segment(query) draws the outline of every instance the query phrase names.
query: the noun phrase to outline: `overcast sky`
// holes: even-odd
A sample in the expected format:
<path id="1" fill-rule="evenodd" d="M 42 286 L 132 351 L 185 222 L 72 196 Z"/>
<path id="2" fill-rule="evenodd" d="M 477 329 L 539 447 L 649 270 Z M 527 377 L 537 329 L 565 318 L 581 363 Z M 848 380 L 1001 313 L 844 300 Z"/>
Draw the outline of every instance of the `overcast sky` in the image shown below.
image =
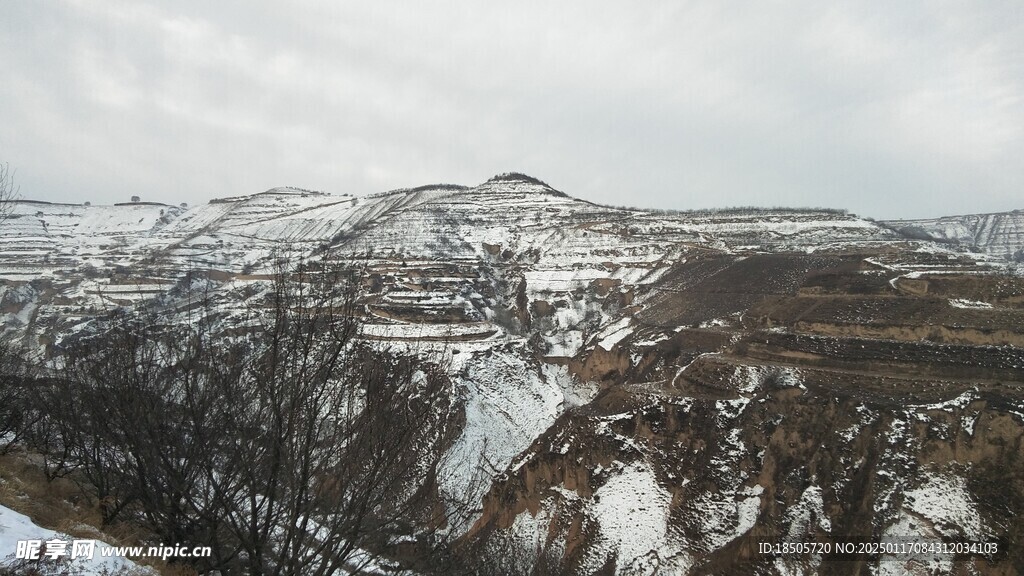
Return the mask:
<path id="1" fill-rule="evenodd" d="M 432 183 L 478 184 L 498 172 L 525 171 L 574 196 L 602 203 L 671 208 L 755 205 L 838 206 L 872 217 L 933 216 L 1024 208 L 1024 2 L 735 2 L 475 1 L 357 2 L 6 0 L 0 4 L 0 160 L 15 169 L 23 198 L 112 204 L 139 194 L 144 200 L 195 203 L 289 185 L 335 193 L 365 194 Z"/>

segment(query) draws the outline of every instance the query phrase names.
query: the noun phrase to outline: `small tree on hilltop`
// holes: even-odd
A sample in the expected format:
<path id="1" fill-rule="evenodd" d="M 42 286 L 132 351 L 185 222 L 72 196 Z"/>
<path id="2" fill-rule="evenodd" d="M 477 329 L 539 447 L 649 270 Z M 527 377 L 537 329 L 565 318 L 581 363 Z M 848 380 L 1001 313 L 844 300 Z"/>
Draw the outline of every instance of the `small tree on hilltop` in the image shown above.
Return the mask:
<path id="1" fill-rule="evenodd" d="M 11 171 L 7 162 L 0 165 L 0 223 L 6 220 L 10 215 L 13 210 L 14 205 L 13 203 L 17 198 L 18 189 L 14 182 L 14 175 Z"/>

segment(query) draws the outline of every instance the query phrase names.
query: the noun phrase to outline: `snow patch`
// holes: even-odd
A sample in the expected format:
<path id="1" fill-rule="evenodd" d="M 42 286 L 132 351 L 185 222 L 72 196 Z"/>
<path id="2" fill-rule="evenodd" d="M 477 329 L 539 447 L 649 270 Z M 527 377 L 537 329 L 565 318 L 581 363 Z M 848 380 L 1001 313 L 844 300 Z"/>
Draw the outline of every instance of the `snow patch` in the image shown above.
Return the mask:
<path id="1" fill-rule="evenodd" d="M 18 541 L 35 539 L 44 541 L 58 539 L 69 542 L 67 551 L 70 555 L 73 537 L 40 527 L 32 522 L 30 518 L 6 507 L 0 505 L 0 569 L 15 558 Z M 118 573 L 123 570 L 132 570 L 135 574 L 156 575 L 155 571 L 147 567 L 143 568 L 128 559 L 120 557 L 100 557 L 100 549 L 110 545 L 102 541 L 96 540 L 93 559 L 77 558 L 67 567 L 70 573 L 85 575 L 99 575 L 109 573 Z M 71 562 L 68 555 L 62 558 Z"/>
<path id="2" fill-rule="evenodd" d="M 827 532 L 831 531 L 831 523 L 824 511 L 823 504 L 822 489 L 814 484 L 806 488 L 797 502 L 788 509 L 786 517 L 790 524 L 787 534 L 787 541 L 799 541 L 802 537 L 811 535 L 816 527 Z"/>
<path id="3" fill-rule="evenodd" d="M 927 473 L 924 481 L 917 489 L 905 491 L 905 507 L 931 521 L 938 532 L 947 537 L 954 538 L 964 538 L 977 541 L 983 540 L 985 536 L 976 505 L 967 488 L 965 480 L 961 476 Z"/>
<path id="4" fill-rule="evenodd" d="M 692 503 L 697 513 L 696 518 L 709 552 L 719 549 L 747 532 L 754 527 L 760 511 L 761 495 L 764 489 L 759 484 L 733 493 L 726 492 L 720 493 L 705 492 Z"/>
<path id="5" fill-rule="evenodd" d="M 956 308 L 969 309 L 991 309 L 993 308 L 992 304 L 986 302 L 969 300 L 967 299 L 949 299 L 949 305 Z"/>
<path id="6" fill-rule="evenodd" d="M 635 462 L 625 467 L 621 473 L 611 478 L 595 492 L 593 501 L 588 510 L 600 526 L 600 546 L 604 551 L 617 553 L 617 574 L 653 574 L 664 568 L 663 562 L 671 558 L 679 567 L 681 549 L 678 543 L 670 534 L 669 515 L 670 495 L 660 485 L 650 465 L 645 462 Z"/>
<path id="7" fill-rule="evenodd" d="M 633 332 L 630 326 L 630 318 L 626 317 L 621 319 L 602 330 L 596 337 L 600 338 L 598 345 L 608 351 L 611 351 L 613 347 L 630 334 Z"/>
<path id="8" fill-rule="evenodd" d="M 975 398 L 973 391 L 966 391 L 955 398 L 941 402 L 925 405 L 914 405 L 914 407 L 926 410 L 938 410 L 947 412 L 951 412 L 955 409 L 964 410 Z"/>

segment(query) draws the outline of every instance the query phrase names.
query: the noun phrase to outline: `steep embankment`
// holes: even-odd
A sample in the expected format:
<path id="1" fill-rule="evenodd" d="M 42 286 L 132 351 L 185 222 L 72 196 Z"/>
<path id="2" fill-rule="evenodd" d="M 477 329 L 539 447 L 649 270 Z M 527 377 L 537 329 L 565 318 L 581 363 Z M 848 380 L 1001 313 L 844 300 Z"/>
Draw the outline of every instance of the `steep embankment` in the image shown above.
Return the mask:
<path id="1" fill-rule="evenodd" d="M 536 552 L 573 573 L 857 573 L 877 569 L 993 572 L 1019 568 L 1023 559 L 1013 546 L 1022 536 L 1016 519 L 1024 510 L 1024 350 L 1021 346 L 1024 280 L 976 272 L 973 262 L 945 260 L 944 269 L 928 274 L 905 267 L 935 265 L 934 260 L 893 252 L 884 257 L 873 253 L 706 255 L 676 265 L 657 282 L 630 321 L 616 324 L 614 334 L 585 349 L 573 370 L 609 383 L 593 401 L 564 415 L 494 484 L 468 546 L 531 566 Z M 796 542 L 962 541 L 992 539 L 1011 543 L 1003 559 L 936 557 L 864 557 L 838 563 L 836 556 L 805 554 L 777 557 L 761 553 L 759 543 Z"/>

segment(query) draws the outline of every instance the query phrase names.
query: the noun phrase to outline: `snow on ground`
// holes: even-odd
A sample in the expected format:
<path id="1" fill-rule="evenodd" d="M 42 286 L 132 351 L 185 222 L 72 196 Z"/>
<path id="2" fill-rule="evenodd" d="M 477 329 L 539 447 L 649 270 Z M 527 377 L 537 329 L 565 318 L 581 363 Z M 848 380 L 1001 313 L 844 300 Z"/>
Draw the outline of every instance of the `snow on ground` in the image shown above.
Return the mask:
<path id="1" fill-rule="evenodd" d="M 734 399 L 716 400 L 715 407 L 719 422 L 724 425 L 728 420 L 732 420 L 738 418 L 750 401 L 750 399 L 745 397 Z M 742 443 L 738 449 L 742 450 Z"/>
<path id="2" fill-rule="evenodd" d="M 876 574 L 880 576 L 902 576 L 908 574 L 951 574 L 953 566 L 952 559 L 948 556 L 939 556 L 927 553 L 917 554 L 883 555 L 879 561 Z M 940 534 L 903 509 L 895 521 L 883 531 L 882 542 L 906 542 L 910 543 L 941 542 Z"/>
<path id="3" fill-rule="evenodd" d="M 798 541 L 803 537 L 812 534 L 816 527 L 827 532 L 831 530 L 831 523 L 824 511 L 822 488 L 812 485 L 806 488 L 798 501 L 786 511 L 786 518 L 790 523 L 786 538 L 787 541 Z"/>
<path id="4" fill-rule="evenodd" d="M 956 308 L 971 309 L 989 309 L 993 308 L 992 304 L 986 302 L 969 300 L 967 299 L 949 299 L 949 305 Z"/>
<path id="5" fill-rule="evenodd" d="M 732 380 L 738 391 L 745 393 L 752 393 L 759 389 L 764 381 L 766 368 L 759 366 L 753 366 L 744 364 L 735 366 Z"/>
<path id="6" fill-rule="evenodd" d="M 72 537 L 40 527 L 33 523 L 29 517 L 0 505 L 0 568 L 11 564 L 15 559 L 18 541 L 35 540 L 45 541 L 58 539 L 68 542 L 67 551 L 70 555 Z M 155 571 L 147 567 L 140 567 L 133 562 L 121 557 L 100 557 L 99 549 L 110 546 L 102 541 L 96 540 L 94 558 L 77 558 L 70 564 L 66 573 L 86 576 L 113 573 L 117 571 L 134 569 L 137 575 L 156 575 Z M 62 558 L 72 562 L 67 555 Z"/>
<path id="7" fill-rule="evenodd" d="M 760 485 L 743 486 L 743 476 L 736 473 L 737 463 L 747 451 L 741 436 L 741 430 L 731 425 L 750 402 L 747 397 L 731 400 L 717 400 L 715 406 L 717 424 L 724 430 L 724 441 L 714 449 L 709 465 L 718 473 L 719 487 L 718 491 L 707 491 L 686 504 L 698 525 L 698 529 L 710 551 L 716 550 L 749 531 L 754 525 L 759 514 L 763 489 Z"/>
<path id="8" fill-rule="evenodd" d="M 973 436 L 975 426 L 981 417 L 980 413 L 976 414 L 964 414 L 961 420 L 961 425 L 965 433 L 969 436 Z"/>
<path id="9" fill-rule="evenodd" d="M 882 536 L 882 542 L 907 543 L 936 543 L 944 541 L 982 541 L 988 537 L 975 503 L 968 490 L 964 478 L 951 474 L 933 471 L 924 472 L 924 479 L 917 488 L 906 490 L 903 495 L 903 504 L 892 523 L 885 527 Z M 883 556 L 879 562 L 877 574 L 892 575 L 912 573 L 931 574 L 946 574 L 951 572 L 953 565 L 951 556 L 923 552 L 919 554 L 904 554 L 897 556 Z"/>
<path id="10" fill-rule="evenodd" d="M 978 541 L 983 540 L 985 536 L 976 505 L 967 488 L 965 480 L 959 476 L 933 473 L 926 473 L 925 480 L 918 488 L 906 491 L 904 496 L 906 508 L 932 522 L 936 530 L 944 536 Z"/>
<path id="11" fill-rule="evenodd" d="M 702 322 L 697 326 L 700 328 L 708 328 L 728 326 L 730 322 L 724 318 L 716 318 Z"/>
<path id="12" fill-rule="evenodd" d="M 746 533 L 754 527 L 760 510 L 760 496 L 763 492 L 763 487 L 759 485 L 755 485 L 744 489 L 739 493 L 746 497 L 737 502 L 737 524 L 735 530 L 736 537 Z"/>
<path id="13" fill-rule="evenodd" d="M 911 434 L 912 427 L 910 422 L 913 412 L 908 411 L 905 418 L 893 417 L 884 435 L 886 441 L 877 473 L 878 480 L 874 502 L 874 512 L 877 517 L 888 518 L 897 513 L 900 494 L 906 484 L 905 471 L 895 475 L 892 471 L 903 471 L 912 470 L 915 463 L 914 455 L 918 447 L 917 439 Z"/>
<path id="14" fill-rule="evenodd" d="M 759 484 L 734 492 L 727 490 L 719 492 L 704 492 L 692 503 L 704 542 L 710 552 L 719 549 L 749 531 L 754 525 L 760 510 L 761 496 L 763 489 Z"/>
<path id="15" fill-rule="evenodd" d="M 133 265 L 152 255 L 168 270 L 211 267 L 225 272 L 262 271 L 283 242 L 295 247 L 296 255 L 308 254 L 312 246 L 335 242 L 339 255 L 370 254 L 407 263 L 444 261 L 498 267 L 513 263 L 522 273 L 528 300 L 545 300 L 555 307 L 543 330 L 548 356 L 575 356 L 587 341 L 610 350 L 632 332 L 628 317 L 613 323 L 599 300 L 585 296 L 598 287 L 615 290 L 615 279 L 628 286 L 652 281 L 684 258 L 692 242 L 727 249 L 727 242 L 750 246 L 815 247 L 825 239 L 881 240 L 893 236 L 872 223 L 851 216 L 781 212 L 659 215 L 613 210 L 548 193 L 542 186 L 512 181 L 493 181 L 474 189 L 402 190 L 356 200 L 283 188 L 188 209 L 147 205 L 113 207 L 19 204 L 18 218 L 5 223 L 6 246 L 0 253 L 9 263 L 0 276 L 22 280 L 45 275 L 70 277 L 66 295 L 80 305 L 138 299 L 163 290 L 158 277 L 113 285 L 108 277 L 113 265 Z M 506 469 L 566 408 L 590 401 L 597 390 L 574 382 L 564 367 L 534 362 L 534 351 L 488 322 L 439 325 L 382 321 L 365 325 L 363 336 L 398 345 L 423 338 L 454 339 L 455 370 L 465 404 L 466 426 L 441 477 L 445 493 L 477 502 L 486 485 L 473 483 L 477 471 L 487 477 Z M 663 548 L 671 543 L 667 526 L 667 500 L 648 464 L 632 464 L 598 490 L 602 498 L 592 507 L 606 542 L 621 542 L 619 569 L 645 574 L 660 561 L 662 574 L 685 571 L 666 569 Z M 735 461 L 746 451 L 737 429 L 731 429 L 713 461 L 722 473 L 734 475 L 718 500 L 705 502 L 706 520 L 721 527 L 708 530 L 721 546 L 750 528 L 760 505 L 760 486 L 744 487 L 735 474 Z M 441 288 L 433 292 L 393 293 L 386 298 L 436 305 L 457 301 Z M 749 399 L 718 401 L 719 425 L 725 429 L 742 413 Z M 767 374 L 746 368 L 735 373 L 736 388 L 748 394 L 757 390 Z M 20 322 L 41 312 L 28 296 L 19 299 Z M 803 498 L 808 516 L 820 509 L 820 493 L 808 489 Z M 650 512 L 646 514 L 614 516 L 615 510 L 632 502 Z M 776 384 L 800 386 L 800 374 L 785 372 Z M 924 494 L 915 503 L 937 514 L 941 507 Z M 981 301 L 951 300 L 950 306 L 976 308 L 989 306 Z M 432 281 L 458 284 L 466 278 L 443 273 Z M 77 275 L 87 268 L 98 273 L 85 280 L 70 273 L 78 265 Z M 904 279 L 943 272 L 928 270 L 905 273 Z M 67 261 L 38 263 L 42 254 Z M 632 438 L 621 437 L 623 445 L 636 447 Z M 667 336 L 643 342 L 648 346 Z M 729 322 L 720 318 L 707 326 Z"/>
<path id="16" fill-rule="evenodd" d="M 579 330 L 566 330 L 564 331 L 553 331 L 549 334 L 545 334 L 544 339 L 548 346 L 546 356 L 551 357 L 572 357 L 576 355 L 583 346 L 583 332 Z"/>
<path id="17" fill-rule="evenodd" d="M 561 387 L 564 403 L 563 410 L 574 407 L 582 406 L 591 402 L 597 395 L 599 391 L 599 385 L 594 382 L 579 382 L 571 375 L 567 366 L 546 363 L 541 365 L 541 374 L 546 381 L 556 383 Z"/>
<path id="18" fill-rule="evenodd" d="M 617 574 L 685 573 L 692 561 L 683 553 L 681 544 L 669 531 L 669 508 L 671 497 L 660 485 L 650 465 L 640 460 L 628 465 L 617 475 L 611 478 L 595 492 L 587 513 L 599 523 L 600 531 L 594 557 L 588 558 L 590 564 L 600 566 L 609 554 L 617 553 Z"/>
<path id="19" fill-rule="evenodd" d="M 548 544 L 549 529 L 552 519 L 550 512 L 556 505 L 554 499 L 548 499 L 542 503 L 536 515 L 531 514 L 527 509 L 518 514 L 508 530 L 508 536 L 516 546 L 511 550 L 505 549 L 491 552 L 491 554 L 513 554 L 519 556 L 515 562 L 531 568 L 537 553 L 545 549 Z M 564 543 L 562 539 L 554 539 L 550 545 L 556 549 L 548 551 L 557 558 L 562 556 Z"/>
<path id="20" fill-rule="evenodd" d="M 446 468 L 441 475 L 442 490 L 458 498 L 479 501 L 488 485 L 478 483 L 482 473 L 488 479 L 495 473 L 506 469 L 514 457 L 528 448 L 535 438 L 548 429 L 568 404 L 582 402 L 584 398 L 567 397 L 566 390 L 574 390 L 575 386 L 566 369 L 542 369 L 527 360 L 528 356 L 519 347 L 524 343 L 511 343 L 505 348 L 479 352 L 458 361 L 465 364 L 460 380 L 465 389 L 465 426 L 462 434 L 451 449 Z M 584 397 L 590 394 L 583 389 Z"/>
<path id="21" fill-rule="evenodd" d="M 953 412 L 954 409 L 964 410 L 975 398 L 975 394 L 969 390 L 952 399 L 936 403 L 925 405 L 913 405 L 910 407 L 920 408 L 926 410 L 939 410 L 949 412 Z"/>
<path id="22" fill-rule="evenodd" d="M 607 327 L 598 334 L 595 338 L 599 338 L 598 345 L 608 351 L 612 350 L 615 345 L 633 332 L 630 326 L 631 318 L 625 317 Z"/>
<path id="23" fill-rule="evenodd" d="M 789 525 L 787 533 L 780 541 L 785 542 L 814 542 L 819 540 L 815 537 L 815 530 L 819 528 L 827 532 L 831 531 L 831 522 L 824 513 L 822 493 L 822 489 L 814 484 L 806 488 L 797 502 L 786 511 L 785 518 Z M 801 574 L 818 574 L 821 563 L 821 555 L 814 555 L 806 561 L 798 558 L 781 556 L 775 560 L 775 567 L 779 574 L 786 576 Z"/>
<path id="24" fill-rule="evenodd" d="M 526 271 L 524 276 L 530 289 L 536 292 L 569 292 L 577 288 L 587 286 L 592 280 L 609 277 L 608 271 L 602 268 L 565 269 L 559 268 L 557 269 L 537 269 Z"/>
<path id="25" fill-rule="evenodd" d="M 379 324 L 367 322 L 360 326 L 360 336 L 368 339 L 391 340 L 404 340 L 417 341 L 425 339 L 448 341 L 452 340 L 456 341 L 464 339 L 485 339 L 496 334 L 499 329 L 491 323 L 437 324 L 395 322 L 390 324 Z"/>

